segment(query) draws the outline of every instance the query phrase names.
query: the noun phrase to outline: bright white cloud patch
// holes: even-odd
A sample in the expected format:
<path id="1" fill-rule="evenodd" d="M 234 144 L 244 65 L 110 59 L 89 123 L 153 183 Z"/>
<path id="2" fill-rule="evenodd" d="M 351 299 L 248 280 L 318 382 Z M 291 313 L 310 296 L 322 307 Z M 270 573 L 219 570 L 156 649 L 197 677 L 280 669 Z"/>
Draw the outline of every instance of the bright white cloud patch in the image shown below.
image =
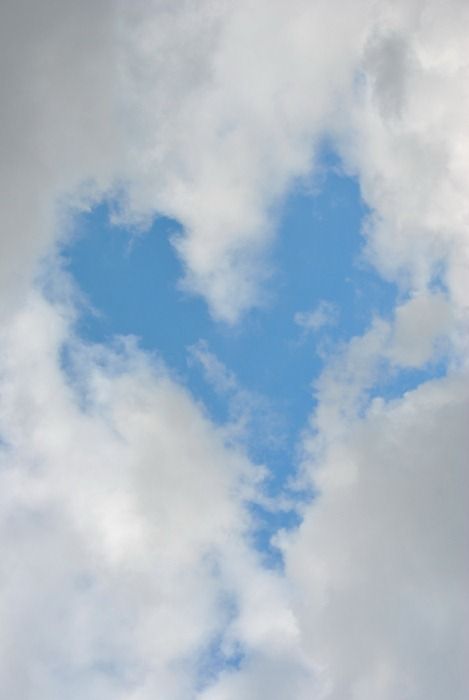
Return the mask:
<path id="1" fill-rule="evenodd" d="M 299 700 L 464 700 L 468 696 L 468 423 L 469 175 L 469 5 L 463 0 L 358 0 L 352 3 L 327 0 L 189 2 L 97 0 L 92 2 L 4 0 L 0 12 L 0 59 L 2 66 L 0 297 L 0 501 L 1 577 L 0 687 L 11 700 L 110 699 Z M 384 277 L 398 283 L 401 300 L 388 321 L 377 317 L 364 335 L 348 342 L 330 359 L 316 385 L 317 404 L 303 443 L 302 483 L 316 488 L 317 498 L 302 509 L 303 521 L 296 531 L 277 535 L 285 557 L 285 572 L 266 571 L 254 550 L 246 501 L 261 499 L 260 471 L 233 442 L 233 431 L 214 426 L 194 397 L 127 338 L 114 348 L 86 345 L 73 335 L 73 309 L 46 300 L 34 280 L 41 262 L 66 236 L 72 214 L 108 198 L 118 221 L 142 227 L 160 213 L 178 220 L 184 229 L 175 243 L 185 267 L 184 287 L 203 296 L 215 318 L 233 323 L 262 299 L 262 283 L 269 273 L 262 257 L 278 226 L 277 214 L 290 187 L 314 168 L 315 152 L 325 136 L 334 143 L 347 172 L 356 176 L 370 213 L 365 227 L 368 257 Z M 392 401 L 372 397 L 377 380 L 403 369 L 421 369 L 445 357 L 448 376 L 427 382 Z M 213 356 L 198 352 L 208 372 L 240 405 L 247 396 Z M 313 331 L 331 321 L 330 307 L 297 316 L 298 324 Z"/>

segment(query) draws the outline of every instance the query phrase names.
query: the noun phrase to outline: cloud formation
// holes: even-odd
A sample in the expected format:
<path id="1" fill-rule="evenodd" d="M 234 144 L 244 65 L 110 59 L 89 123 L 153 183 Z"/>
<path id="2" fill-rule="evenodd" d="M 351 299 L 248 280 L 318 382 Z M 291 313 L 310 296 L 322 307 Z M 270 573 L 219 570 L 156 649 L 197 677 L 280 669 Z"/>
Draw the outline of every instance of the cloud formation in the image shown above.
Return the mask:
<path id="1" fill-rule="evenodd" d="M 10 697 L 69 698 L 150 698 L 159 693 L 172 698 L 189 698 L 212 677 L 203 670 L 217 646 L 220 665 L 254 645 L 276 656 L 295 641 L 296 623 L 286 604 L 279 575 L 263 569 L 249 544 L 250 520 L 245 504 L 253 495 L 261 474 L 239 450 L 227 446 L 223 430 L 215 427 L 182 387 L 174 382 L 163 367 L 154 365 L 128 341 L 114 349 L 84 345 L 70 334 L 67 315 L 33 294 L 21 312 L 2 330 L 1 431 L 4 441 L 1 448 L 2 634 L 1 686 Z"/>
<path id="2" fill-rule="evenodd" d="M 2 77 L 0 293 L 1 630 L 0 685 L 9 699 L 46 698 L 221 700 L 269 698 L 385 700 L 465 700 L 468 687 L 468 522 L 467 493 L 469 198 L 468 5 L 461 0 L 417 0 L 337 2 L 317 0 L 174 3 L 160 0 L 74 2 L 3 0 L 0 20 Z M 73 307 L 49 300 L 36 280 L 41 263 L 69 234 L 72 215 L 105 199 L 112 203 L 115 220 L 141 228 L 161 213 L 179 221 L 184 229 L 175 243 L 185 267 L 185 287 L 205 298 L 214 317 L 233 323 L 261 299 L 262 281 L 268 274 L 261 257 L 274 235 L 283 199 L 297 181 L 314 171 L 315 153 L 323 138 L 332 140 L 347 173 L 356 176 L 370 213 L 364 230 L 368 258 L 382 275 L 398 284 L 400 299 L 391 319 L 376 318 L 369 330 L 337 351 L 316 383 L 316 407 L 303 442 L 302 478 L 318 495 L 301 509 L 303 522 L 295 532 L 277 534 L 285 558 L 285 572 L 266 571 L 252 545 L 247 502 L 259 498 L 261 472 L 164 367 L 123 338 L 112 348 L 87 345 L 73 335 Z M 444 357 L 448 373 L 389 401 L 372 393 L 383 373 L 423 367 Z M 217 380 L 239 398 L 232 375 L 201 354 Z M 324 317 L 301 317 L 300 324 L 317 327 Z"/>
<path id="3" fill-rule="evenodd" d="M 297 594 L 295 609 L 307 655 L 314 660 L 323 684 L 318 696 L 334 700 L 347 696 L 365 700 L 403 697 L 416 700 L 466 697 L 469 680 L 466 661 L 469 650 L 469 642 L 466 631 L 469 614 L 466 591 L 469 578 L 467 494 L 468 486 L 467 454 L 469 449 L 466 426 L 469 415 L 468 374 L 429 382 L 399 399 L 387 403 L 378 398 L 371 402 L 365 416 L 342 415 L 332 376 L 323 386 L 316 435 L 308 440 L 309 457 L 305 464 L 319 493 L 316 504 L 307 511 L 298 532 L 283 538 L 287 575 Z"/>

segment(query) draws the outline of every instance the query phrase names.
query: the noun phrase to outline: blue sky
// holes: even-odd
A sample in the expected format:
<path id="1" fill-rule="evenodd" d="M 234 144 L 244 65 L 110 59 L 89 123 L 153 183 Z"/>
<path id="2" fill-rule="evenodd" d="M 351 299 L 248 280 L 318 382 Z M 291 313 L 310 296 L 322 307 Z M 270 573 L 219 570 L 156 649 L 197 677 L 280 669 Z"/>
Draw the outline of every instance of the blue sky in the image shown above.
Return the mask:
<path id="1" fill-rule="evenodd" d="M 396 295 L 395 288 L 381 279 L 367 262 L 363 254 L 362 222 L 367 210 L 361 199 L 357 182 L 341 173 L 335 160 L 328 151 L 323 160 L 322 173 L 313 187 L 305 183 L 297 183 L 283 205 L 275 243 L 267 258 L 271 272 L 263 305 L 251 311 L 242 323 L 233 325 L 213 320 L 203 300 L 181 289 L 182 265 L 170 240 L 181 231 L 178 223 L 162 217 L 148 231 L 136 233 L 111 224 L 107 205 L 102 204 L 78 219 L 72 240 L 63 250 L 62 255 L 67 268 L 86 299 L 78 326 L 80 334 L 91 341 L 107 342 L 115 335 L 135 335 L 142 348 L 157 354 L 204 403 L 217 422 L 227 419 L 226 397 L 221 396 L 204 380 L 200 365 L 195 361 L 190 349 L 201 341 L 236 378 L 242 388 L 265 399 L 272 412 L 277 415 L 288 446 L 289 462 L 293 459 L 293 446 L 312 409 L 312 383 L 322 368 L 324 356 L 334 351 L 335 345 L 363 332 L 374 314 L 390 315 Z M 316 331 L 304 329 L 293 320 L 297 312 L 311 312 L 324 300 L 338 308 L 334 322 Z M 254 444 L 249 447 L 257 454 Z"/>
<path id="2" fill-rule="evenodd" d="M 277 496 L 289 492 L 288 481 L 296 475 L 301 457 L 301 439 L 315 405 L 314 382 L 320 375 L 325 363 L 352 339 L 365 333 L 375 316 L 390 320 L 398 296 L 397 287 L 378 275 L 366 258 L 363 225 L 369 211 L 362 200 L 357 179 L 345 175 L 333 150 L 324 147 L 314 182 L 296 182 L 281 209 L 275 243 L 265 256 L 270 273 L 261 307 L 251 310 L 243 321 L 233 325 L 213 319 L 203 299 L 181 289 L 183 267 L 171 241 L 182 232 L 178 222 L 160 216 L 147 231 L 137 231 L 113 224 L 109 205 L 101 204 L 77 219 L 73 236 L 60 255 L 84 299 L 76 330 L 85 340 L 107 344 L 116 336 L 134 336 L 142 349 L 159 357 L 209 414 L 214 422 L 222 425 L 237 418 L 245 403 L 250 403 L 242 444 L 253 460 L 268 467 L 267 492 Z M 300 517 L 293 511 L 274 511 L 252 504 L 256 527 L 251 536 L 269 565 L 282 566 L 282 557 L 270 541 L 279 528 L 297 527 Z M 389 374 L 382 374 L 369 392 L 371 397 L 394 398 L 419 385 L 424 380 L 445 374 L 444 361 L 421 368 L 396 368 Z M 193 350 L 197 348 L 217 359 L 237 385 L 226 390 L 209 379 Z M 307 329 L 295 322 L 295 314 L 313 311 L 325 302 L 334 306 L 333 319 L 318 329 Z M 298 504 L 310 494 L 297 494 Z"/>
<path id="3" fill-rule="evenodd" d="M 63 261 L 86 300 L 79 318 L 78 333 L 91 342 L 110 343 L 115 335 L 134 335 L 143 349 L 158 356 L 205 407 L 213 420 L 221 425 L 232 418 L 233 393 L 240 390 L 254 403 L 244 444 L 251 457 L 269 468 L 268 491 L 279 494 L 287 485 L 287 479 L 297 472 L 301 434 L 314 407 L 313 383 L 320 373 L 325 359 L 352 337 L 365 332 L 374 314 L 389 316 L 396 296 L 395 287 L 380 278 L 365 259 L 362 226 L 367 209 L 361 198 L 357 181 L 341 172 L 339 160 L 331 150 L 324 150 L 319 175 L 313 183 L 297 182 L 282 208 L 275 242 L 267 257 L 270 273 L 264 303 L 235 326 L 213 319 L 203 300 L 181 289 L 182 266 L 171 241 L 181 231 L 178 223 L 161 216 L 147 232 L 135 232 L 112 224 L 108 205 L 102 204 L 78 218 L 72 239 L 62 250 Z M 279 559 L 268 542 L 277 529 L 299 523 L 294 513 L 269 513 L 258 507 L 253 508 L 260 520 L 255 538 L 261 548 L 279 564 Z M 191 350 L 200 344 L 233 375 L 239 388 L 225 392 L 208 380 Z M 335 318 L 317 330 L 305 329 L 295 322 L 295 313 L 314 311 L 323 301 L 335 305 Z M 403 382 L 395 378 L 397 392 Z"/>
<path id="4" fill-rule="evenodd" d="M 77 219 L 71 241 L 61 251 L 63 262 L 84 298 L 76 330 L 87 341 L 109 344 L 115 336 L 135 336 L 140 347 L 160 358 L 220 426 L 235 419 L 249 402 L 247 425 L 241 441 L 251 458 L 268 469 L 265 491 L 275 496 L 290 494 L 289 483 L 295 477 L 302 457 L 302 435 L 315 408 L 314 384 L 325 365 L 352 338 L 365 334 L 375 316 L 390 320 L 398 297 L 397 287 L 381 278 L 366 259 L 363 225 L 369 211 L 361 197 L 357 180 L 343 173 L 338 155 L 324 146 L 314 181 L 296 182 L 281 208 L 274 244 L 265 256 L 270 272 L 261 306 L 250 311 L 242 321 L 233 325 L 213 319 L 203 299 L 180 288 L 184 268 L 171 241 L 182 232 L 178 222 L 159 216 L 149 230 L 137 231 L 113 224 L 109 204 L 101 204 Z M 297 527 L 301 519 L 294 510 L 273 510 L 251 504 L 255 525 L 250 537 L 268 566 L 283 567 L 282 556 L 271 540 L 279 529 Z M 370 397 L 396 398 L 425 380 L 445 374 L 444 361 L 416 369 L 396 368 L 389 374 L 382 374 L 369 391 Z M 226 390 L 209 379 L 193 351 L 198 348 L 217 360 L 237 385 Z M 313 311 L 325 302 L 334 306 L 333 319 L 316 330 L 305 328 L 295 322 L 295 314 Z M 311 497 L 311 492 L 293 494 L 298 504 Z"/>

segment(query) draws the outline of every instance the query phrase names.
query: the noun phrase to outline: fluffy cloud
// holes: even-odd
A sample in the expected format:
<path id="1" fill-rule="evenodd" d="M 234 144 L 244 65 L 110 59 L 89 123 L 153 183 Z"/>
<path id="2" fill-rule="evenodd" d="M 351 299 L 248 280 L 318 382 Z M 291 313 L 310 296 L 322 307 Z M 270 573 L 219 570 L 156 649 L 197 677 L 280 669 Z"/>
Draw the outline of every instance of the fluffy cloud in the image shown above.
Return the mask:
<path id="1" fill-rule="evenodd" d="M 418 367 L 423 365 L 436 356 L 438 352 L 438 345 L 446 344 L 453 327 L 452 308 L 446 299 L 439 294 L 423 295 L 412 298 L 408 302 L 397 307 L 395 325 L 392 342 L 388 352 L 392 361 L 402 366 Z"/>
<path id="2" fill-rule="evenodd" d="M 129 43 L 135 67 L 130 76 L 126 93 L 135 95 L 133 105 L 139 115 L 144 160 L 137 154 L 129 204 L 131 212 L 163 210 L 183 222 L 187 233 L 176 243 L 187 266 L 187 285 L 206 296 L 215 315 L 231 321 L 256 301 L 256 288 L 264 273 L 255 261 L 276 226 L 272 215 L 293 180 L 310 172 L 316 142 L 325 129 L 327 118 L 338 100 L 338 96 L 352 80 L 356 58 L 363 36 L 362 24 L 371 3 L 362 1 L 339 8 L 323 1 L 261 2 L 221 3 L 215 11 L 212 3 L 184 4 L 162 8 L 161 3 L 138 3 Z"/>
<path id="3" fill-rule="evenodd" d="M 182 387 L 173 382 L 163 367 L 153 364 L 128 341 L 114 350 L 82 345 L 70 335 L 68 315 L 34 294 L 1 333 L 1 464 L 2 622 L 0 678 L 8 697 L 61 698 L 148 698 L 163 694 L 167 698 L 188 698 L 217 674 L 215 669 L 209 672 L 217 646 L 220 665 L 251 647 L 264 649 L 268 659 L 295 645 L 297 624 L 288 608 L 279 576 L 263 569 L 249 545 L 250 521 L 244 503 L 252 497 L 261 474 L 237 449 L 227 447 L 223 431 L 214 427 Z"/>
<path id="4" fill-rule="evenodd" d="M 352 171 L 358 175 L 363 195 L 372 210 L 366 231 L 370 257 L 384 275 L 399 281 L 403 288 L 421 291 L 438 281 L 448 287 L 455 303 L 467 308 L 468 229 L 469 221 L 468 197 L 469 179 L 469 134 L 467 126 L 469 52 L 466 39 L 469 17 L 467 4 L 458 0 L 443 4 L 433 0 L 424 2 L 382 3 L 382 21 L 369 36 L 362 58 L 360 76 L 349 113 L 338 128 L 344 157 Z M 350 128 L 355 136 L 349 138 Z"/>
<path id="5" fill-rule="evenodd" d="M 466 428 L 469 415 L 467 374 L 431 382 L 388 404 L 379 399 L 372 402 L 364 418 L 349 416 L 329 425 L 323 419 L 320 432 L 309 440 L 309 457 L 304 468 L 309 469 L 319 495 L 314 506 L 309 509 L 298 532 L 283 539 L 287 575 L 298 596 L 295 609 L 307 655 L 315 662 L 322 685 L 317 697 L 338 700 L 344 697 L 385 700 L 402 697 L 412 700 L 451 698 L 464 699 L 469 682 L 466 659 L 469 652 L 467 588 L 469 580 L 467 492 L 468 488 L 467 454 L 469 447 Z M 325 403 L 333 381 L 323 388 Z"/>

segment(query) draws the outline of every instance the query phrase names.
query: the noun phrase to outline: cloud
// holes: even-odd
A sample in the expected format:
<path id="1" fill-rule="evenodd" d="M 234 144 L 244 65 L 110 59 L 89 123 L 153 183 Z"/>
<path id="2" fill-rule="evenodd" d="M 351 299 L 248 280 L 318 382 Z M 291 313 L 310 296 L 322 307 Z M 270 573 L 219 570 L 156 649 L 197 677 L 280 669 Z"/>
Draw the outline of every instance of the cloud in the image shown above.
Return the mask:
<path id="1" fill-rule="evenodd" d="M 265 638 L 275 645 L 275 638 L 291 637 L 292 621 L 278 575 L 263 569 L 247 541 L 251 526 L 245 503 L 254 495 L 261 474 L 237 448 L 227 446 L 223 429 L 215 427 L 183 388 L 173 381 L 162 366 L 155 365 L 128 340 L 114 349 L 84 345 L 71 334 L 68 310 L 55 307 L 34 293 L 1 333 L 1 471 L 2 618 L 0 682 L 9 697 L 69 698 L 151 698 L 155 693 L 178 699 L 192 695 L 202 671 L 204 651 L 224 642 L 219 657 L 227 662 L 233 650 Z"/>
<path id="2" fill-rule="evenodd" d="M 454 327 L 454 323 L 451 306 L 441 293 L 431 295 L 420 295 L 397 307 L 392 344 L 388 351 L 390 359 L 401 366 L 414 367 L 420 367 L 434 358 L 438 352 L 438 343 L 443 346 L 448 343 L 448 337 Z"/>
<path id="3" fill-rule="evenodd" d="M 326 326 L 335 325 L 337 321 L 338 310 L 335 304 L 325 301 L 321 301 L 317 307 L 313 311 L 307 312 L 299 312 L 295 313 L 294 318 L 295 323 L 304 329 L 306 332 L 311 331 L 315 332 Z"/>
<path id="4" fill-rule="evenodd" d="M 469 447 L 466 427 L 469 416 L 469 376 L 461 365 L 443 378 L 427 381 L 396 399 L 386 400 L 376 395 L 376 383 L 383 373 L 387 377 L 390 355 L 400 353 L 403 366 L 413 365 L 415 355 L 408 356 L 406 332 L 423 334 L 414 351 L 426 361 L 439 322 L 428 324 L 427 311 L 435 306 L 444 328 L 447 322 L 445 301 L 437 294 L 427 299 L 413 299 L 399 307 L 392 322 L 377 319 L 365 335 L 355 338 L 329 360 L 316 385 L 317 406 L 303 440 L 302 485 L 311 485 L 316 495 L 312 502 L 301 507 L 303 520 L 297 529 L 278 533 L 275 543 L 283 552 L 291 609 L 297 628 L 293 658 L 286 649 L 282 665 L 273 667 L 255 648 L 239 673 L 224 672 L 207 692 L 207 700 L 229 700 L 267 696 L 282 699 L 294 688 L 295 697 L 334 700 L 352 696 L 364 700 L 393 700 L 396 696 L 417 700 L 445 698 L 448 693 L 457 700 L 465 698 L 469 681 L 466 661 L 469 645 L 466 632 L 469 613 L 466 591 L 469 584 L 469 560 L 466 543 L 469 531 L 467 454 Z"/>
<path id="5" fill-rule="evenodd" d="M 303 510 L 304 518 L 297 531 L 279 534 L 276 542 L 285 556 L 286 576 L 297 598 L 293 608 L 299 623 L 302 651 L 314 664 L 318 698 L 334 700 L 346 697 L 392 699 L 398 696 L 415 700 L 465 697 L 469 681 L 465 659 L 469 650 L 469 639 L 465 631 L 469 613 L 465 592 L 469 583 L 469 561 L 466 544 L 469 528 L 467 501 L 469 473 L 467 468 L 469 401 L 466 345 L 458 362 L 459 342 L 449 351 L 454 365 L 445 378 L 429 380 L 396 399 L 386 400 L 377 395 L 377 382 L 396 362 L 404 367 L 420 366 L 434 356 L 436 340 L 441 333 L 448 343 L 458 324 L 451 316 L 447 301 L 439 294 L 414 298 L 398 307 L 390 323 L 378 318 L 364 335 L 353 339 L 331 358 L 316 383 L 317 406 L 304 439 L 303 479 L 312 485 L 318 497 Z"/>
<path id="6" fill-rule="evenodd" d="M 132 72 L 130 87 L 144 121 L 139 130 L 144 140 L 145 165 L 136 160 L 135 185 L 130 185 L 130 210 L 154 211 L 158 207 L 183 222 L 187 232 L 176 244 L 187 266 L 186 284 L 206 297 L 214 314 L 231 322 L 256 301 L 256 288 L 263 275 L 258 259 L 276 226 L 272 214 L 295 179 L 309 173 L 313 161 L 315 142 L 322 134 L 330 111 L 336 104 L 336 94 L 353 78 L 355 54 L 362 41 L 360 25 L 368 11 L 369 2 L 359 2 L 338 12 L 326 2 L 273 3 L 261 1 L 254 6 L 249 2 L 221 5 L 214 12 L 212 3 L 201 3 L 191 11 L 186 4 L 155 15 L 155 4 L 139 4 L 130 41 L 136 65 L 153 66 L 151 71 Z M 157 130 L 148 127 L 148 114 L 152 114 Z M 322 28 L 330 26 L 327 41 Z"/>
<path id="7" fill-rule="evenodd" d="M 345 697 L 387 700 L 400 696 L 414 699 L 465 698 L 469 681 L 466 662 L 469 640 L 465 631 L 469 614 L 466 592 L 469 580 L 467 495 L 468 485 L 467 457 L 468 377 L 464 375 L 429 382 L 394 402 L 373 401 L 364 417 L 342 419 L 339 425 L 322 421 L 320 433 L 309 438 L 309 457 L 305 464 L 320 496 L 308 510 L 298 531 L 283 538 L 287 576 L 297 595 L 296 612 L 306 655 L 315 661 L 323 688 L 316 696 L 333 700 Z"/>
<path id="8" fill-rule="evenodd" d="M 448 288 L 453 302 L 467 308 L 468 227 L 469 137 L 467 126 L 468 101 L 467 78 L 469 55 L 465 36 L 469 20 L 468 9 L 464 3 L 454 0 L 444 6 L 433 0 L 420 3 L 382 3 L 382 20 L 369 35 L 361 64 L 361 75 L 348 112 L 338 125 L 340 149 L 350 171 L 358 176 L 363 197 L 372 211 L 365 231 L 370 259 L 387 278 L 398 281 L 404 290 L 423 291 L 437 281 Z"/>
<path id="9" fill-rule="evenodd" d="M 114 201 L 116 220 L 147 226 L 161 212 L 180 221 L 185 231 L 175 243 L 185 264 L 185 286 L 205 296 L 214 315 L 231 322 L 258 300 L 259 284 L 265 276 L 261 254 L 277 227 L 273 213 L 295 179 L 309 173 L 314 157 L 314 144 L 321 136 L 341 89 L 353 79 L 356 52 L 362 44 L 361 24 L 369 9 L 365 0 L 337 13 L 327 2 L 265 3 L 214 4 L 210 2 L 173 4 L 156 0 L 129 5 L 101 0 L 96 4 L 47 1 L 40 9 L 24 0 L 2 5 L 3 63 L 12 67 L 2 89 L 5 105 L 3 144 L 4 224 L 11 261 L 14 255 L 27 281 L 34 270 L 34 263 L 61 232 L 56 218 L 57 198 L 76 207 L 89 206 L 106 196 Z M 8 265 L 1 270 L 4 287 L 20 283 Z M 323 26 L 331 28 L 326 40 Z"/>

